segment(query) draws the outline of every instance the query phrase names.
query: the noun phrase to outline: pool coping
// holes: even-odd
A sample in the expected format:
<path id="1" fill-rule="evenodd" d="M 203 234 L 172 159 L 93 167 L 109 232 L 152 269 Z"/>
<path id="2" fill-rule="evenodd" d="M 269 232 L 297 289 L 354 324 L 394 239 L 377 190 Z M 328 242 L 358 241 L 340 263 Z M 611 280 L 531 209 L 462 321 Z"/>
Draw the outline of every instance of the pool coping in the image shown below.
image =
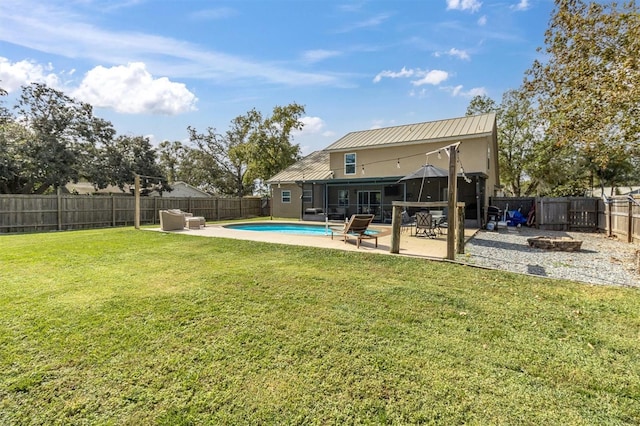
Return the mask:
<path id="1" fill-rule="evenodd" d="M 189 235 L 195 236 L 236 239 L 281 244 L 364 252 L 369 253 L 393 255 L 390 251 L 391 239 L 391 225 L 383 224 L 374 224 L 371 228 L 381 232 L 378 236 L 378 247 L 376 248 L 373 241 L 364 240 L 358 249 L 353 240 L 344 241 L 340 238 L 331 239 L 330 235 L 315 236 L 311 235 L 281 234 L 273 232 L 237 230 L 225 228 L 225 225 L 236 224 L 251 224 L 267 222 L 271 223 L 319 225 L 319 222 L 301 221 L 284 221 L 267 219 L 263 221 L 241 221 L 209 223 L 206 227 L 198 229 L 187 229 L 172 231 L 163 231 L 159 228 L 144 228 L 148 230 Z M 447 252 L 447 234 L 439 235 L 435 238 L 423 238 L 411 236 L 406 232 L 400 235 L 400 253 L 395 255 L 435 259 L 445 259 Z M 465 240 L 471 239 L 479 229 L 468 227 L 465 231 Z"/>

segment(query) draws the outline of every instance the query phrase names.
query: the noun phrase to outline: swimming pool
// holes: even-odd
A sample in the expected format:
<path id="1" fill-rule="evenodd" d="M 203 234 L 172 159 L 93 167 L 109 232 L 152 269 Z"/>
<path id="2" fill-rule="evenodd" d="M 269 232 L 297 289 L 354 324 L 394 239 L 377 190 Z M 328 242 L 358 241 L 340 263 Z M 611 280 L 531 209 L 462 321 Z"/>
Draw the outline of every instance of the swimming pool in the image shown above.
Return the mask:
<path id="1" fill-rule="evenodd" d="M 330 235 L 330 230 L 326 230 L 325 225 L 314 225 L 290 223 L 246 223 L 240 224 L 225 225 L 224 227 L 228 229 L 245 230 L 249 231 L 272 232 L 286 234 L 318 236 Z M 368 230 L 367 234 L 375 234 L 378 232 L 374 230 Z"/>

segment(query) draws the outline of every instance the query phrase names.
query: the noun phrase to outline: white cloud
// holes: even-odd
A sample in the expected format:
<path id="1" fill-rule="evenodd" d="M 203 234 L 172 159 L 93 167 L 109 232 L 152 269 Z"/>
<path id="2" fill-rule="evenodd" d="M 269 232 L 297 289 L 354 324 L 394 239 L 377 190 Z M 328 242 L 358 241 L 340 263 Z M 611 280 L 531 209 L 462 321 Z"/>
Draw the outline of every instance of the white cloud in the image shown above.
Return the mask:
<path id="1" fill-rule="evenodd" d="M 184 40 L 134 31 L 114 31 L 105 27 L 101 29 L 75 13 L 65 9 L 64 5 L 71 2 L 38 2 L 37 7 L 30 8 L 21 0 L 1 0 L 0 13 L 2 20 L 0 27 L 0 40 L 21 47 L 73 59 L 88 59 L 96 63 L 112 65 L 142 61 L 156 73 L 173 77 L 205 79 L 210 82 L 223 83 L 241 80 L 260 81 L 293 86 L 338 85 L 344 84 L 340 75 L 327 73 L 301 72 L 272 63 L 249 60 L 243 57 L 212 50 Z M 380 17 L 369 23 L 380 22 L 384 17 Z M 28 7 L 28 19 L 24 12 Z"/>
<path id="2" fill-rule="evenodd" d="M 426 97 L 427 95 L 427 90 L 424 88 L 421 89 L 417 91 L 414 89 L 413 89 L 409 92 L 409 96 L 412 97 L 417 97 L 418 99 L 422 99 Z"/>
<path id="3" fill-rule="evenodd" d="M 517 11 L 525 11 L 529 9 L 530 7 L 530 5 L 529 0 L 520 0 L 518 4 L 512 6 L 512 10 L 513 9 Z"/>
<path id="4" fill-rule="evenodd" d="M 6 58 L 0 56 L 0 87 L 10 93 L 20 89 L 22 85 L 27 85 L 31 83 L 43 83 L 52 88 L 60 88 L 60 80 L 58 75 L 51 72 L 53 69 L 51 65 L 45 67 L 37 63 L 25 60 L 13 63 Z"/>
<path id="5" fill-rule="evenodd" d="M 314 117 L 306 116 L 299 120 L 305 125 L 300 133 L 303 134 L 318 134 L 322 132 L 325 126 L 325 121 L 318 117 Z"/>
<path id="6" fill-rule="evenodd" d="M 219 8 L 206 9 L 195 12 L 190 15 L 192 19 L 203 20 L 215 20 L 226 19 L 234 16 L 239 13 L 234 9 L 226 7 L 217 7 Z"/>
<path id="7" fill-rule="evenodd" d="M 366 20 L 357 22 L 352 24 L 337 31 L 339 33 L 344 33 L 353 31 L 358 29 L 367 28 L 378 27 L 390 18 L 390 14 L 380 14 L 378 15 Z"/>
<path id="8" fill-rule="evenodd" d="M 477 96 L 483 96 L 487 95 L 486 88 L 482 87 L 473 88 L 464 92 L 462 84 L 448 89 L 450 89 L 454 97 L 464 97 L 471 98 Z"/>
<path id="9" fill-rule="evenodd" d="M 313 50 L 307 51 L 303 53 L 303 61 L 310 63 L 314 63 L 319 62 L 323 60 L 341 55 L 341 52 L 337 51 L 325 50 L 319 49 L 317 50 Z"/>
<path id="10" fill-rule="evenodd" d="M 473 12 L 477 12 L 481 7 L 482 3 L 477 0 L 446 0 L 448 10 L 470 10 Z"/>
<path id="11" fill-rule="evenodd" d="M 448 52 L 446 52 L 449 56 L 453 56 L 463 60 L 470 60 L 470 56 L 467 52 L 463 50 L 459 50 L 455 48 L 451 48 Z"/>
<path id="12" fill-rule="evenodd" d="M 153 114 L 174 115 L 194 110 L 197 99 L 193 93 L 188 90 L 184 84 L 170 81 L 167 77 L 155 78 L 146 70 L 145 64 L 139 62 L 121 66 L 107 68 L 99 66 L 87 72 L 80 86 L 73 92 L 73 96 L 96 107 L 111 108 L 120 113 L 139 114 L 144 113 Z"/>
<path id="13" fill-rule="evenodd" d="M 389 78 L 405 78 L 410 77 L 414 75 L 414 70 L 407 70 L 404 66 L 399 72 L 389 71 L 390 70 L 383 71 L 378 74 L 374 77 L 373 82 L 376 83 L 380 82 L 384 77 Z"/>
<path id="14" fill-rule="evenodd" d="M 438 70 L 433 70 L 429 71 L 421 71 L 415 74 L 421 78 L 417 80 L 414 80 L 410 83 L 416 86 L 421 86 L 425 84 L 437 85 L 448 79 L 449 75 L 446 71 Z"/>
<path id="15" fill-rule="evenodd" d="M 384 78 L 408 78 L 417 77 L 418 79 L 410 81 L 413 86 L 420 86 L 426 84 L 438 85 L 439 84 L 447 79 L 449 75 L 446 71 L 438 70 L 430 70 L 430 71 L 418 69 L 408 69 L 404 66 L 400 71 L 396 72 L 387 70 L 388 71 L 383 71 L 376 75 L 372 82 L 377 83 Z"/>
<path id="16" fill-rule="evenodd" d="M 485 26 L 487 23 L 487 18 L 485 14 L 478 19 L 477 24 L 480 26 Z"/>

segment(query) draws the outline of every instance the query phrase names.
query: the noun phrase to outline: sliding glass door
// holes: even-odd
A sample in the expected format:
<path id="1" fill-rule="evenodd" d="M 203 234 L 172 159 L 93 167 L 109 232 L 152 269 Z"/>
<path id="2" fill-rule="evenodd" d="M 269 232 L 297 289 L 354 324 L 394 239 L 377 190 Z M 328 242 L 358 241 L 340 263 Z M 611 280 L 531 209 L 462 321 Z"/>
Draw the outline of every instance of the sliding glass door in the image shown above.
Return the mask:
<path id="1" fill-rule="evenodd" d="M 376 216 L 373 220 L 380 220 L 381 208 L 381 191 L 357 191 L 357 209 L 358 213 L 365 214 L 373 214 Z"/>

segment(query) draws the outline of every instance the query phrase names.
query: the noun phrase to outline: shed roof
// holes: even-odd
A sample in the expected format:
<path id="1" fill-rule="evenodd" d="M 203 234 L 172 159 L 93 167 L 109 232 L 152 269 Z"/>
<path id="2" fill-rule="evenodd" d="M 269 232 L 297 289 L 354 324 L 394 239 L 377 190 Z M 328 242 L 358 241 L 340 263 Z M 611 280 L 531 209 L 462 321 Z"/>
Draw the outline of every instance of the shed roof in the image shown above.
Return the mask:
<path id="1" fill-rule="evenodd" d="M 349 133 L 325 149 L 329 151 L 335 151 L 350 150 L 358 148 L 368 148 L 383 147 L 391 145 L 422 143 L 426 141 L 433 142 L 451 139 L 461 139 L 491 134 L 495 125 L 495 112 L 485 114 L 435 121 L 412 124 L 376 129 L 353 132 Z"/>
<path id="2" fill-rule="evenodd" d="M 329 162 L 329 153 L 325 150 L 313 152 L 294 164 L 269 179 L 267 183 L 289 182 L 302 181 L 325 180 L 331 177 L 331 172 Z"/>

